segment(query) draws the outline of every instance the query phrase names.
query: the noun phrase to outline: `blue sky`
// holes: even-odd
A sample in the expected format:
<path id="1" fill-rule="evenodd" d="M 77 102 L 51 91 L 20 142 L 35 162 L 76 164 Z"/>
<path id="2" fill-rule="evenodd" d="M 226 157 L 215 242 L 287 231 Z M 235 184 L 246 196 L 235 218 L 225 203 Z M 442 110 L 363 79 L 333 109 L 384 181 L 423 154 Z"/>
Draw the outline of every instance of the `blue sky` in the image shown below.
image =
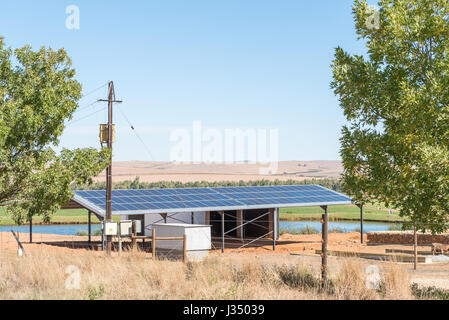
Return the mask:
<path id="1" fill-rule="evenodd" d="M 114 112 L 117 131 L 114 160 L 169 160 L 170 134 L 176 128 L 192 128 L 192 121 L 201 121 L 203 128 L 254 128 L 279 129 L 279 160 L 339 160 L 339 135 L 345 120 L 337 100 L 329 86 L 331 79 L 330 67 L 335 47 L 340 46 L 352 53 L 364 53 L 363 42 L 357 41 L 351 10 L 353 0 L 304 1 L 300 0 L 246 0 L 74 1 L 17 1 L 3 0 L 0 15 L 0 32 L 8 45 L 14 48 L 30 43 L 35 49 L 43 45 L 55 48 L 65 48 L 71 57 L 84 93 L 88 93 L 112 79 L 115 84 L 117 97 L 125 101 L 120 107 L 150 150 L 151 155 L 134 134 L 119 111 Z M 98 147 L 98 124 L 106 121 L 106 111 L 101 111 L 105 105 L 100 103 L 85 107 L 97 99 L 106 97 L 106 86 L 80 100 L 80 110 L 75 113 L 73 123 L 69 123 L 61 141 L 62 148 Z M 66 8 L 70 4 L 80 8 L 80 30 L 66 29 Z"/>

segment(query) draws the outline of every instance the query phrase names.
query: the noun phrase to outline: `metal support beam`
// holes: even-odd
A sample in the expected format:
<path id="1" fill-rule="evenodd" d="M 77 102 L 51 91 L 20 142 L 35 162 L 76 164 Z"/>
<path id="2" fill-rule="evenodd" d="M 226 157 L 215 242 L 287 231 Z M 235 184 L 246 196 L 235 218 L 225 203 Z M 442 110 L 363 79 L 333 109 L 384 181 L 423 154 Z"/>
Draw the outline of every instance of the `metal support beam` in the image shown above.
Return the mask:
<path id="1" fill-rule="evenodd" d="M 102 230 L 101 234 L 102 250 L 103 251 L 105 251 L 105 241 L 104 232 L 105 224 L 104 226 L 105 221 L 103 218 L 101 226 Z"/>
<path id="2" fill-rule="evenodd" d="M 242 227 L 243 221 L 243 210 L 237 210 L 236 215 L 237 215 L 236 220 L 237 218 L 237 224 L 238 228 L 236 230 L 237 238 L 238 238 L 243 241 L 244 237 L 243 230 L 243 225 Z"/>
<path id="3" fill-rule="evenodd" d="M 30 243 L 33 243 L 32 234 L 33 233 L 32 226 L 33 228 L 32 220 L 32 216 L 30 216 L 29 223 L 30 233 L 29 235 L 30 239 Z"/>
<path id="4" fill-rule="evenodd" d="M 121 223 L 119 220 L 118 227 L 118 240 L 119 252 L 119 256 L 121 256 L 122 252 L 122 247 L 121 230 Z"/>
<path id="5" fill-rule="evenodd" d="M 252 224 L 263 228 L 267 228 L 266 227 L 256 223 L 254 221 L 258 220 L 261 218 L 270 214 L 269 210 L 268 212 L 253 219 L 248 221 L 246 221 L 240 225 L 231 229 L 230 229 L 224 233 L 225 235 L 235 230 L 238 230 L 238 228 L 242 227 L 248 224 Z M 270 234 L 271 233 L 267 233 L 266 235 Z"/>
<path id="6" fill-rule="evenodd" d="M 224 253 L 225 245 L 225 219 L 224 221 L 225 216 L 224 211 L 221 212 L 222 220 L 222 253 Z"/>
<path id="7" fill-rule="evenodd" d="M 322 216 L 322 221 L 321 219 L 322 225 L 322 258 L 321 275 L 322 287 L 323 289 L 327 287 L 327 255 L 328 233 L 328 208 L 329 207 L 325 206 L 320 207 L 324 210 L 324 214 Z"/>
<path id="8" fill-rule="evenodd" d="M 92 214 L 90 210 L 88 212 L 88 248 L 91 249 L 91 214 Z"/>
<path id="9" fill-rule="evenodd" d="M 272 222 L 273 228 L 273 251 L 277 250 L 276 249 L 276 245 L 277 227 L 277 208 L 273 209 L 273 224 Z"/>
<path id="10" fill-rule="evenodd" d="M 363 212 L 364 214 L 363 208 L 363 204 L 362 204 L 358 207 L 360 207 L 360 220 L 361 226 L 360 224 L 361 236 L 361 242 L 363 245 L 364 241 L 364 237 L 363 224 L 364 223 L 363 218 Z"/>
<path id="11" fill-rule="evenodd" d="M 210 225 L 210 213 L 208 210 L 205 214 L 205 225 Z"/>

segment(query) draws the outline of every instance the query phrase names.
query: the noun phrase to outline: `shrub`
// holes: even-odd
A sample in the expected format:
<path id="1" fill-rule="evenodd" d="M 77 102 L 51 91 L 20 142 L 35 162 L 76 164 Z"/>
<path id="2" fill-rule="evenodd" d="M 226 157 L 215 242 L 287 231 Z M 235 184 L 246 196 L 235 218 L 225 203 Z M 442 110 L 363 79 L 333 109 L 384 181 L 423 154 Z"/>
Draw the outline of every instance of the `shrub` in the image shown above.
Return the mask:
<path id="1" fill-rule="evenodd" d="M 105 290 L 103 285 L 99 285 L 98 289 L 94 288 L 96 287 L 89 286 L 88 289 L 88 296 L 89 300 L 96 300 L 102 298 Z"/>
<path id="2" fill-rule="evenodd" d="M 77 236 L 88 236 L 88 231 L 84 230 L 78 230 L 77 232 Z M 102 232 L 101 233 L 101 229 L 99 229 L 94 231 L 90 234 L 93 236 L 101 236 Z"/>
<path id="3" fill-rule="evenodd" d="M 284 265 L 278 269 L 278 273 L 281 280 L 284 284 L 292 288 L 299 289 L 307 290 L 314 289 L 319 289 L 321 284 L 319 279 L 315 277 L 312 273 L 310 269 L 293 266 L 288 266 Z"/>
<path id="4" fill-rule="evenodd" d="M 411 291 L 413 296 L 418 299 L 428 299 L 445 300 L 449 300 L 449 290 L 446 290 L 432 286 L 433 287 L 419 287 L 416 283 L 411 286 Z"/>

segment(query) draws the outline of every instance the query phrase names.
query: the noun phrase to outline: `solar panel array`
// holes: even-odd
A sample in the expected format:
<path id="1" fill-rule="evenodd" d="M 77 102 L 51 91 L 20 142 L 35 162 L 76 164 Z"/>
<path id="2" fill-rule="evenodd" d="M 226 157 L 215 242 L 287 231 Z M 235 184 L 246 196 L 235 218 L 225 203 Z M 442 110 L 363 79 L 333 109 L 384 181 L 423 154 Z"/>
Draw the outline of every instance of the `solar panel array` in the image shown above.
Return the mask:
<path id="1" fill-rule="evenodd" d="M 350 198 L 333 191 L 317 185 L 292 185 L 288 186 L 235 187 L 209 188 L 150 189 L 112 190 L 112 214 L 181 212 L 198 211 L 232 210 L 250 208 L 258 208 L 281 207 L 308 205 L 345 204 L 352 203 Z M 76 191 L 74 200 L 99 213 L 104 214 L 106 205 L 106 190 L 89 190 L 87 191 Z"/>

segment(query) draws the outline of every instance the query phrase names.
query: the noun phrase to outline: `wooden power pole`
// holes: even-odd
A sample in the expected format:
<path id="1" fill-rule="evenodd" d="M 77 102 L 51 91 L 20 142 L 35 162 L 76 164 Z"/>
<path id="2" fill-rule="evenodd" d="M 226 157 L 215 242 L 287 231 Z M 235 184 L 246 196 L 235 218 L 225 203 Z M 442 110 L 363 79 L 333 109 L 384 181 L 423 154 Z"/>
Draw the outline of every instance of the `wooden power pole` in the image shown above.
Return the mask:
<path id="1" fill-rule="evenodd" d="M 108 102 L 108 121 L 107 126 L 108 130 L 107 141 L 107 147 L 111 150 L 111 154 L 110 163 L 106 170 L 106 222 L 112 222 L 112 208 L 111 204 L 112 192 L 112 156 L 113 134 L 113 103 L 120 103 L 123 101 L 116 100 L 115 95 L 114 85 L 113 81 L 109 81 L 108 99 L 101 99 L 98 101 Z M 108 255 L 111 255 L 112 237 L 113 236 L 109 235 L 106 238 L 106 250 Z M 103 227 L 103 232 L 105 229 Z"/>

